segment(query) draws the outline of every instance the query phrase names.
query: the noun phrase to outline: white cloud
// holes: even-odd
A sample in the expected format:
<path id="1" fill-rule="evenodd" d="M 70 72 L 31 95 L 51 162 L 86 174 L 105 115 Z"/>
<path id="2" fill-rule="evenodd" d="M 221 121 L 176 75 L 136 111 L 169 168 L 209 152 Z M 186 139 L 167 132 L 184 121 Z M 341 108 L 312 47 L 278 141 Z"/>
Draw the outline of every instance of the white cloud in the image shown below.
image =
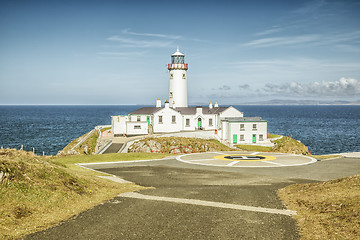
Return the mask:
<path id="1" fill-rule="evenodd" d="M 299 44 L 308 43 L 316 41 L 320 39 L 320 35 L 315 34 L 311 34 L 309 35 L 305 35 L 289 37 L 283 37 L 263 38 L 254 40 L 247 43 L 243 44 L 243 46 L 258 47 L 271 47 L 275 46 L 294 45 Z"/>
<path id="2" fill-rule="evenodd" d="M 250 85 L 248 84 L 243 84 L 245 85 L 240 85 L 238 86 L 240 90 L 245 90 L 250 88 Z"/>
<path id="3" fill-rule="evenodd" d="M 231 87 L 227 85 L 223 85 L 222 87 L 219 87 L 219 90 L 223 90 L 228 91 L 226 90 L 231 90 Z"/>
<path id="4" fill-rule="evenodd" d="M 294 14 L 304 15 L 318 13 L 320 9 L 321 9 L 328 4 L 327 3 L 325 0 L 314 0 L 316 1 L 311 1 L 305 4 L 303 7 L 299 8 L 292 12 Z"/>
<path id="5" fill-rule="evenodd" d="M 139 56 L 143 55 L 147 52 L 99 52 L 96 54 L 103 56 L 107 56 L 122 57 Z"/>
<path id="6" fill-rule="evenodd" d="M 151 47 L 167 47 L 173 44 L 173 42 L 171 41 L 166 41 L 148 40 L 137 40 L 129 38 L 118 36 L 113 36 L 106 39 L 108 40 L 122 43 L 123 45 L 121 46 L 126 47 L 142 47 L 146 48 Z"/>
<path id="7" fill-rule="evenodd" d="M 283 29 L 278 27 L 273 27 L 273 28 L 266 30 L 263 31 L 255 34 L 257 36 L 269 35 L 272 34 L 277 33 L 283 31 Z"/>
<path id="8" fill-rule="evenodd" d="M 288 83 L 280 85 L 276 84 L 266 84 L 262 91 L 266 94 L 278 94 L 286 96 L 309 97 L 353 97 L 360 96 L 360 82 L 356 79 L 343 77 L 337 81 L 331 82 L 332 81 L 313 82 L 309 84 L 303 84 L 295 82 Z"/>
<path id="9" fill-rule="evenodd" d="M 172 39 L 178 39 L 183 38 L 179 35 L 170 35 L 154 33 L 139 33 L 130 31 L 130 28 L 129 28 L 122 30 L 122 33 L 130 35 L 140 36 L 153 37 L 163 38 Z"/>

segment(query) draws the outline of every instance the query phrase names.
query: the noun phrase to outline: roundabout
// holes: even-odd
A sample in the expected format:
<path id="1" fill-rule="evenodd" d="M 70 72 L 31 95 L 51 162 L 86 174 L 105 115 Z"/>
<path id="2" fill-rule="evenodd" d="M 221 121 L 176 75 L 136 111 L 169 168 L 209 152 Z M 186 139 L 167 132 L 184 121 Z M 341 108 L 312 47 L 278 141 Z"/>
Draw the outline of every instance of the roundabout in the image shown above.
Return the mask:
<path id="1" fill-rule="evenodd" d="M 190 164 L 202 165 L 218 167 L 282 167 L 299 166 L 303 165 L 312 164 L 318 160 L 308 156 L 289 154 L 275 153 L 261 152 L 263 153 L 255 152 L 212 152 L 210 153 L 198 153 L 182 155 L 175 158 L 179 161 Z"/>

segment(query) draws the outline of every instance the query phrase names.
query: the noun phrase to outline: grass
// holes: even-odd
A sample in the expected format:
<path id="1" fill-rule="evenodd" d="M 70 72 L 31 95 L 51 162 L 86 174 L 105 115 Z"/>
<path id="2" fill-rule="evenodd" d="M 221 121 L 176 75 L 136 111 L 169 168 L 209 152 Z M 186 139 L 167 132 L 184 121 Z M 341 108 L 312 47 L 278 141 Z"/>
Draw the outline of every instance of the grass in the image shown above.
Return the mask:
<path id="1" fill-rule="evenodd" d="M 68 166 L 69 164 L 82 163 L 105 162 L 128 161 L 146 159 L 160 159 L 170 155 L 172 154 L 162 153 L 145 153 L 135 152 L 133 153 L 114 153 L 110 154 L 88 155 L 87 156 L 81 155 L 73 155 L 61 157 L 53 157 L 50 161 L 56 164 L 58 164 Z"/>
<path id="2" fill-rule="evenodd" d="M 272 138 L 276 138 L 281 137 L 281 135 L 273 134 L 269 134 L 269 138 L 271 139 Z"/>
<path id="3" fill-rule="evenodd" d="M 95 153 L 96 145 L 98 137 L 98 132 L 96 131 L 94 131 L 86 140 L 74 149 L 78 154 L 82 155 L 86 155 Z M 80 137 L 70 142 L 61 152 L 64 153 L 61 155 L 67 155 L 68 151 L 69 151 L 85 137 L 89 133 L 86 133 Z"/>
<path id="4" fill-rule="evenodd" d="M 62 151 L 66 152 L 71 150 L 74 146 L 82 140 L 88 133 L 87 133 L 83 135 L 78 138 L 77 138 L 73 140 L 66 146 L 65 147 Z"/>
<path id="5" fill-rule="evenodd" d="M 45 229 L 67 219 L 114 197 L 123 192 L 136 191 L 144 188 L 131 183 L 125 184 L 117 183 L 96 177 L 99 173 L 76 166 L 74 163 L 114 161 L 161 158 L 169 154 L 156 154 L 144 153 L 122 154 L 90 155 L 58 157 L 41 157 L 29 152 L 12 149 L 0 149 L 0 171 L 2 176 L 0 178 L 0 239 L 7 239 L 20 238 L 28 234 Z"/>
<path id="6" fill-rule="evenodd" d="M 111 129 L 113 127 L 105 127 L 107 128 L 102 128 L 101 131 L 102 132 L 106 131 Z"/>
<path id="7" fill-rule="evenodd" d="M 177 153 L 181 153 L 185 152 L 184 147 L 187 147 L 191 149 L 195 152 L 220 151 L 232 151 L 234 150 L 226 146 L 214 139 L 187 138 L 185 137 L 148 137 L 135 143 L 129 147 L 129 152 L 138 152 L 143 151 L 152 152 L 150 151 L 165 153 L 170 153 L 173 149 L 177 149 Z"/>
<path id="8" fill-rule="evenodd" d="M 360 220 L 360 174 L 354 176 L 320 183 L 308 184 L 295 184 L 279 190 L 278 194 L 290 209 L 298 211 L 294 217 L 298 223 L 302 240 L 325 239 L 360 239 L 360 230 L 359 226 Z"/>
<path id="9" fill-rule="evenodd" d="M 324 160 L 336 158 L 343 157 L 340 155 L 311 155 L 311 157 L 312 157 L 319 160 Z"/>
<path id="10" fill-rule="evenodd" d="M 272 147 L 259 146 L 255 145 L 236 145 L 234 146 L 244 151 L 248 151 L 263 152 L 271 152 L 273 150 Z"/>
<path id="11" fill-rule="evenodd" d="M 289 137 L 285 137 L 285 136 L 280 139 L 274 140 L 275 145 L 273 148 L 273 152 L 277 152 L 293 154 L 310 155 L 310 153 L 308 149 L 305 145 L 298 141 Z"/>

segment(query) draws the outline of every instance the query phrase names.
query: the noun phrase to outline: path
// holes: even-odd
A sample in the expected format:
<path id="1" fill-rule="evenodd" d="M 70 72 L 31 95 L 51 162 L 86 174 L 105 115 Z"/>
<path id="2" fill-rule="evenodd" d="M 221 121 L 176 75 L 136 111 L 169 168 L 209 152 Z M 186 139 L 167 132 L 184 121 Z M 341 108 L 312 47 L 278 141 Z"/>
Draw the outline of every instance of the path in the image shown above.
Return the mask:
<path id="1" fill-rule="evenodd" d="M 360 159 L 354 158 L 341 158 L 334 160 L 316 162 L 309 165 L 266 168 L 258 168 L 220 167 L 191 164 L 172 159 L 149 161 L 137 161 L 103 164 L 89 164 L 85 166 L 118 176 L 123 179 L 137 183 L 141 185 L 155 188 L 133 193 L 122 194 L 114 199 L 85 212 L 75 218 L 48 230 L 28 236 L 26 239 L 175 239 L 298 239 L 295 222 L 289 215 L 294 213 L 286 210 L 277 196 L 276 191 L 280 188 L 295 183 L 315 182 L 321 180 L 327 180 L 352 175 L 360 173 Z"/>

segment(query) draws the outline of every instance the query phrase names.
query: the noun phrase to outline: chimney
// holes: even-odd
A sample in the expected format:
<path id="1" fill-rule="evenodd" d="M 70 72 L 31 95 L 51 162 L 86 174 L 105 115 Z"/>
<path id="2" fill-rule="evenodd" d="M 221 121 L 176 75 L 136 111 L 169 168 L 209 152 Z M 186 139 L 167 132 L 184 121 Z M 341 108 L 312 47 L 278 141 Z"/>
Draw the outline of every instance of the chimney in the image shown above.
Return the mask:
<path id="1" fill-rule="evenodd" d="M 218 103 L 216 102 L 215 101 L 214 107 L 217 108 L 219 107 Z"/>
<path id="2" fill-rule="evenodd" d="M 212 109 L 213 107 L 211 100 L 209 104 L 209 109 Z"/>
<path id="3" fill-rule="evenodd" d="M 157 98 L 156 105 L 157 108 L 161 108 L 161 102 L 160 98 Z"/>
<path id="4" fill-rule="evenodd" d="M 169 108 L 169 101 L 167 99 L 165 102 L 165 108 Z"/>
<path id="5" fill-rule="evenodd" d="M 172 105 L 173 109 L 176 109 L 175 101 L 173 101 L 173 107 Z"/>
<path id="6" fill-rule="evenodd" d="M 202 106 L 196 106 L 196 115 L 198 115 L 202 114 Z"/>

